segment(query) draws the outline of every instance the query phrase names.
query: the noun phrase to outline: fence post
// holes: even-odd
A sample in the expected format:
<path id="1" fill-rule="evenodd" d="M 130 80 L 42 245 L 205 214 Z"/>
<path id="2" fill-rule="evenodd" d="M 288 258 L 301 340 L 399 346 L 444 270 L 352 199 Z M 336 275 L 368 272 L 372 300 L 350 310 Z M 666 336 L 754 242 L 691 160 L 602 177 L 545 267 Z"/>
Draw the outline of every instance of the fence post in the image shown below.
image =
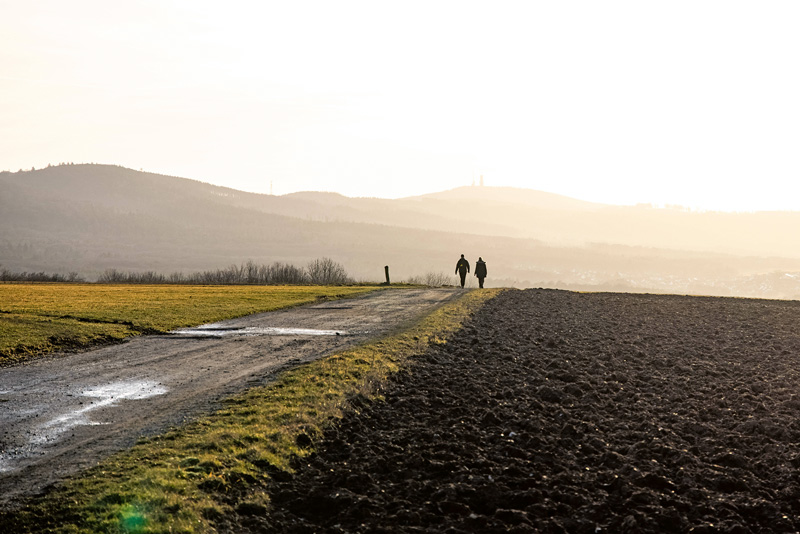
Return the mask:
<path id="1" fill-rule="evenodd" d="M 389 268 L 388 264 L 386 267 L 385 265 L 385 270 L 386 284 L 389 285 L 390 283 Z"/>

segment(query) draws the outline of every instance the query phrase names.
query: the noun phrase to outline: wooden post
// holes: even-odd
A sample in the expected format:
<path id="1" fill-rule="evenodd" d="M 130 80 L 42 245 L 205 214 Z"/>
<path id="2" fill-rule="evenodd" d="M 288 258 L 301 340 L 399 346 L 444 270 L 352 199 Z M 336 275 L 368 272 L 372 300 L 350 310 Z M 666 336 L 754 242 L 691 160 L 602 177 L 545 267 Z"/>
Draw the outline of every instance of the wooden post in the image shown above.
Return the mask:
<path id="1" fill-rule="evenodd" d="M 389 285 L 390 283 L 389 268 L 388 264 L 386 267 L 385 265 L 385 270 L 386 284 Z"/>

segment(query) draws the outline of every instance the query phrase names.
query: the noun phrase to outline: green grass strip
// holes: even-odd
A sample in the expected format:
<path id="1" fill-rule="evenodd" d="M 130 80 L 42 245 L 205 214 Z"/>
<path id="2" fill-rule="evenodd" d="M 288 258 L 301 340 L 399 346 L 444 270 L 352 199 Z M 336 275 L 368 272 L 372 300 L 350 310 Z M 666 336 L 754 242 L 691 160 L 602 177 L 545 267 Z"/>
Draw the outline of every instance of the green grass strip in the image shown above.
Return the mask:
<path id="1" fill-rule="evenodd" d="M 211 286 L 79 284 L 24 284 L 0 284 L 0 364 L 54 351 L 87 347 L 102 342 L 111 342 L 142 333 L 163 333 L 180 327 L 191 326 L 310 303 L 317 300 L 350 297 L 379 289 L 375 286 Z"/>
<path id="2" fill-rule="evenodd" d="M 115 455 L 27 508 L 13 513 L 0 514 L 0 531 L 26 533 L 212 533 L 214 522 L 235 510 L 268 514 L 269 502 L 264 488 L 271 473 L 290 470 L 291 458 L 306 456 L 313 451 L 315 441 L 348 410 L 356 409 L 363 402 L 380 398 L 381 385 L 415 354 L 420 354 L 430 343 L 445 343 L 467 318 L 500 290 L 474 290 L 440 307 L 406 330 L 384 338 L 285 372 L 271 385 L 251 389 L 228 400 L 223 410 L 157 437 L 141 442 L 131 449 Z"/>
<path id="3" fill-rule="evenodd" d="M 128 325 L 87 323 L 76 319 L 43 317 L 34 315 L 0 313 L 0 364 L 54 351 L 76 349 L 104 343 L 115 342 L 140 333 Z"/>

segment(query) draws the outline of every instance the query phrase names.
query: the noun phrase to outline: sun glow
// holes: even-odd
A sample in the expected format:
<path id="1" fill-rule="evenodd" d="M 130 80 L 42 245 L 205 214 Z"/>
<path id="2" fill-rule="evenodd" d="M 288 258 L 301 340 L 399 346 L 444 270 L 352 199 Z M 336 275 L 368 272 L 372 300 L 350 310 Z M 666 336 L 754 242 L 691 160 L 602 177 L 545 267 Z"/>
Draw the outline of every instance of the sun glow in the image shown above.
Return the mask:
<path id="1" fill-rule="evenodd" d="M 10 3 L 3 8 L 0 54 L 4 67 L 0 82 L 3 150 L 0 171 L 69 161 L 110 163 L 188 177 L 252 191 L 281 194 L 299 190 L 331 190 L 354 196 L 397 197 L 468 185 L 476 174 L 485 174 L 488 184 L 542 189 L 589 200 L 625 204 L 645 202 L 731 210 L 800 209 L 800 164 L 793 152 L 799 141 L 800 75 L 795 68 L 800 38 L 795 28 L 800 8 L 793 2 L 673 2 L 662 6 L 629 1 L 552 3 L 509 2 L 490 7 L 475 3 L 406 3 L 401 7 L 371 2 L 236 3 L 224 9 L 214 2 L 144 2 L 122 6 L 87 0 L 74 3 Z"/>

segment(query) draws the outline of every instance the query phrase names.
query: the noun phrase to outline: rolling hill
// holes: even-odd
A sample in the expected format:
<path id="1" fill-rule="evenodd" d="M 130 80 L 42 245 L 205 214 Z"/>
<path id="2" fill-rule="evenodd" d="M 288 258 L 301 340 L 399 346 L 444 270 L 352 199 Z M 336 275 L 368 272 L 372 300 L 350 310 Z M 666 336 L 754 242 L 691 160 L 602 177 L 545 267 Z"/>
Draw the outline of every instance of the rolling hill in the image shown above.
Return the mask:
<path id="1" fill-rule="evenodd" d="M 591 203 L 539 191 L 497 187 L 468 187 L 401 199 L 352 198 L 333 193 L 308 192 L 277 196 L 248 193 L 187 179 L 141 172 L 116 166 L 87 164 L 55 166 L 40 170 L 0 174 L 0 266 L 15 271 L 79 272 L 90 280 L 108 268 L 167 272 L 213 269 L 248 260 L 264 263 L 279 261 L 301 264 L 324 255 L 342 263 L 357 280 L 381 281 L 384 265 L 390 265 L 394 281 L 433 272 L 450 273 L 461 252 L 473 261 L 482 255 L 489 265 L 489 284 L 523 287 L 551 287 L 799 298 L 800 239 L 792 230 L 800 225 L 800 213 L 700 213 L 644 206 L 624 207 Z"/>

